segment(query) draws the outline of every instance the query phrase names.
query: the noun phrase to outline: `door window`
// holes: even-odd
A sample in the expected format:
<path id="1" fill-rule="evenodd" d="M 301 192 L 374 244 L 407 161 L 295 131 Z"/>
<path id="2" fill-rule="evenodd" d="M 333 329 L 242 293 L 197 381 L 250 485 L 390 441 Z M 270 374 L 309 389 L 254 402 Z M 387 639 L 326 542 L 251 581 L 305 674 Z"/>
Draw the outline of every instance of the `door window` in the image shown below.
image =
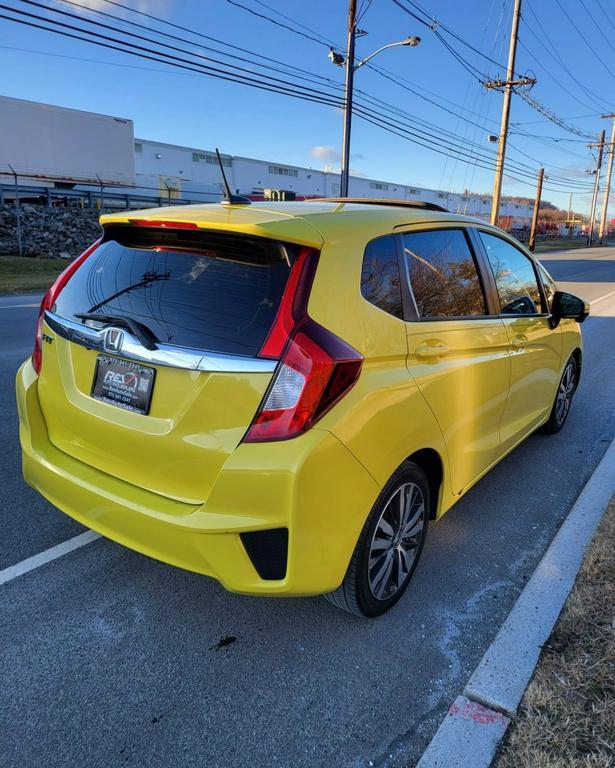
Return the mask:
<path id="1" fill-rule="evenodd" d="M 366 248 L 363 261 L 361 280 L 361 293 L 366 300 L 388 313 L 398 318 L 403 318 L 401 285 L 395 235 L 388 235 L 371 241 Z"/>
<path id="2" fill-rule="evenodd" d="M 473 316 L 483 316 L 487 314 L 484 296 L 476 265 L 469 245 L 463 230 L 445 229 L 403 234 L 403 245 L 409 276 L 418 314 L 422 319 Z"/>
<path id="3" fill-rule="evenodd" d="M 533 315 L 542 313 L 542 306 L 539 286 L 534 266 L 528 257 L 510 243 L 494 235 L 481 231 L 479 234 L 485 248 L 494 276 L 501 306 L 501 313 L 507 315 Z"/>

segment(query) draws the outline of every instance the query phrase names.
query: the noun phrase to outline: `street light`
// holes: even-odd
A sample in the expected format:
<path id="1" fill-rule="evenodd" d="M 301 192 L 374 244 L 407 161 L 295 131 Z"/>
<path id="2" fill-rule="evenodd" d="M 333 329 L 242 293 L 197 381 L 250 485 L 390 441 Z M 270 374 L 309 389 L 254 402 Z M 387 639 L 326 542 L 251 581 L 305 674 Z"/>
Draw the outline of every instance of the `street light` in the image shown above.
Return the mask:
<path id="1" fill-rule="evenodd" d="M 350 0 L 349 7 L 348 43 L 346 58 L 331 47 L 328 56 L 331 62 L 338 66 L 346 66 L 344 110 L 344 123 L 341 164 L 340 197 L 348 197 L 350 144 L 353 94 L 353 81 L 355 71 L 384 50 L 394 47 L 402 46 L 415 47 L 419 45 L 421 41 L 420 37 L 414 35 L 406 37 L 402 40 L 385 45 L 375 51 L 355 64 L 355 60 L 356 12 L 356 0 Z"/>

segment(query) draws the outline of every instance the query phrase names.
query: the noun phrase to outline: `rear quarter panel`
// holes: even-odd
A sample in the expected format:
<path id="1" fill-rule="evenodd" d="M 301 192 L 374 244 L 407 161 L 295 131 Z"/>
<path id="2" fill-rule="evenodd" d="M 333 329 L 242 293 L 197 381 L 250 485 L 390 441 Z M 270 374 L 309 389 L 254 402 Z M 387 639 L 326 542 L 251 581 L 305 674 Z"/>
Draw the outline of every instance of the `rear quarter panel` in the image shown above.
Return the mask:
<path id="1" fill-rule="evenodd" d="M 444 479 L 439 508 L 450 506 L 451 496 L 448 484 L 448 462 L 442 434 L 432 413 L 405 366 L 408 353 L 405 323 L 364 300 L 360 290 L 363 255 L 368 241 L 391 232 L 391 228 L 373 226 L 361 229 L 345 225 L 327 233 L 308 307 L 310 316 L 358 350 L 365 357 L 360 377 L 353 388 L 319 423 L 319 427 L 329 430 L 344 443 L 369 472 L 380 487 L 384 486 L 397 467 L 414 452 L 426 448 L 437 450 L 443 463 Z"/>

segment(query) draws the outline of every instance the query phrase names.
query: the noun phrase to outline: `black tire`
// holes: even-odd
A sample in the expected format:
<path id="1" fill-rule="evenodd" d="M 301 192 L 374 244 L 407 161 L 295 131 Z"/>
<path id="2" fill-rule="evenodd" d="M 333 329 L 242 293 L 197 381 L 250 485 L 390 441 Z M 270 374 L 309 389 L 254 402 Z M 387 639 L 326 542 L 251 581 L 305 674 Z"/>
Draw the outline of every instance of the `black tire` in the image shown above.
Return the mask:
<path id="1" fill-rule="evenodd" d="M 560 431 L 564 425 L 567 419 L 574 394 L 578 383 L 579 370 L 578 361 L 573 354 L 567 362 L 560 380 L 551 412 L 548 420 L 543 427 L 542 431 L 547 434 L 554 434 Z"/>
<path id="2" fill-rule="evenodd" d="M 343 582 L 339 588 L 324 597 L 336 607 L 361 617 L 375 617 L 389 610 L 403 595 L 418 563 L 427 533 L 430 505 L 430 488 L 423 469 L 408 460 L 398 468 L 379 495 L 366 521 L 356 546 Z"/>

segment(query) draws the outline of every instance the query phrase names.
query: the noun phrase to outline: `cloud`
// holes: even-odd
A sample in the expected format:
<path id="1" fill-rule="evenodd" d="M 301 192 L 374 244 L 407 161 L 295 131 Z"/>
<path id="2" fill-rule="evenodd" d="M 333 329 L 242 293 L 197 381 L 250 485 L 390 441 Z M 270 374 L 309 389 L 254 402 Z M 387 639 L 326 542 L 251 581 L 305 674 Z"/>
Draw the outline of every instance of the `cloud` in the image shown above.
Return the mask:
<path id="1" fill-rule="evenodd" d="M 332 146 L 317 145 L 310 149 L 310 154 L 320 160 L 328 163 L 339 162 L 340 158 L 340 153 L 338 149 Z"/>
<path id="2" fill-rule="evenodd" d="M 133 0 L 131 5 L 136 11 L 153 12 L 161 12 L 168 4 L 168 0 Z M 84 9 L 99 10 L 106 10 L 112 12 L 116 12 L 119 10 L 112 5 L 104 0 L 76 0 Z M 56 5 L 60 5 L 59 0 L 55 0 Z"/>

